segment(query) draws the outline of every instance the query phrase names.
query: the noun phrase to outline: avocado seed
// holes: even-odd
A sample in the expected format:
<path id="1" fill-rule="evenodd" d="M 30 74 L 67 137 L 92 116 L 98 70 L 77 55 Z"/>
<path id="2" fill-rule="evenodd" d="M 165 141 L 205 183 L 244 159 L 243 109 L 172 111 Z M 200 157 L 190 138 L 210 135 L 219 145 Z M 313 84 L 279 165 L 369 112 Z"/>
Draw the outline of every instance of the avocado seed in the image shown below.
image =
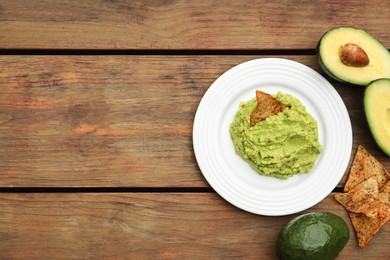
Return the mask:
<path id="1" fill-rule="evenodd" d="M 369 58 L 365 51 L 359 46 L 356 44 L 350 43 L 348 43 L 340 47 L 339 52 L 339 57 L 342 63 L 348 66 L 355 67 L 363 67 L 369 64 Z"/>

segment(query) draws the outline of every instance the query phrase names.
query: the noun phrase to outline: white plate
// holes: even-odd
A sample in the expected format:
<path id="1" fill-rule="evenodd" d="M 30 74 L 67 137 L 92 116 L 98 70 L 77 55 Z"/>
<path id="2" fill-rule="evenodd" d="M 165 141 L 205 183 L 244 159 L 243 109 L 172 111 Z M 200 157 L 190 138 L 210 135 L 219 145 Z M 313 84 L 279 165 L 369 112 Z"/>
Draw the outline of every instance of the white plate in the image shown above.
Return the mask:
<path id="1" fill-rule="evenodd" d="M 233 67 L 218 78 L 209 88 L 199 104 L 194 121 L 193 134 L 193 144 L 196 158 L 201 171 L 208 182 L 217 193 L 230 203 L 246 211 L 257 214 L 271 216 L 287 215 L 299 212 L 309 208 L 321 201 L 336 187 L 343 175 L 348 165 L 352 148 L 352 131 L 350 119 L 346 107 L 338 93 L 328 81 L 315 71 L 304 65 L 290 60 L 274 58 L 266 58 L 248 61 Z M 317 120 L 319 129 L 319 140 L 324 149 L 318 158 L 315 166 L 310 173 L 296 175 L 287 180 L 282 180 L 257 174 L 235 151 L 229 132 L 229 127 L 239 107 L 240 101 L 246 101 L 254 97 L 256 89 L 275 94 L 279 91 L 291 94 L 299 99 L 306 107 L 309 113 Z"/>

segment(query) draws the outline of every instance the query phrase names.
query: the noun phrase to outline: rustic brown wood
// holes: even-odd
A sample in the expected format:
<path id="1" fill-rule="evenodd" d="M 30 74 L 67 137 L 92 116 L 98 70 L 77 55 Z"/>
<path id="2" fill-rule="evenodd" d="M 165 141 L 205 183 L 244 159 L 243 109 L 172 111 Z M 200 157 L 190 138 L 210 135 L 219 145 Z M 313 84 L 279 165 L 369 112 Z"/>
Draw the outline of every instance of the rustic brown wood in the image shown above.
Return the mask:
<path id="1" fill-rule="evenodd" d="M 316 211 L 332 212 L 342 217 L 350 227 L 351 238 L 339 259 L 388 259 L 390 228 L 388 223 L 363 250 L 359 248 L 347 213 L 331 194 L 316 206 L 294 215 L 278 217 L 259 216 L 238 209 L 213 192 L 200 188 L 209 187 L 197 166 L 192 145 L 192 124 L 198 104 L 211 83 L 228 69 L 247 60 L 265 57 L 283 57 L 303 63 L 322 73 L 314 55 L 314 49 L 322 34 L 332 27 L 344 25 L 366 29 L 389 48 L 390 6 L 387 0 L 373 1 L 271 1 L 261 0 L 225 1 L 186 1 L 182 0 L 138 1 L 111 0 L 101 1 L 18 0 L 0 2 L 0 52 L 8 54 L 74 54 L 67 56 L 0 56 L 0 191 L 9 191 L 0 195 L 0 259 L 275 259 L 275 243 L 281 227 L 298 214 Z M 364 87 L 345 85 L 328 78 L 344 100 L 350 116 L 353 129 L 353 147 L 351 159 L 358 144 L 362 144 L 390 170 L 390 159 L 376 145 L 368 128 L 363 109 Z M 239 54 L 230 50 L 259 50 L 268 56 L 219 55 L 213 56 L 204 54 Z M 336 191 L 344 186 L 347 170 Z M 192 50 L 223 50 L 219 52 L 196 52 Z M 297 54 L 292 56 L 274 56 L 278 54 Z M 90 186 L 95 192 L 86 192 Z M 116 189 L 125 187 L 142 189 Z M 111 194 L 103 187 L 110 187 Z M 90 54 L 106 54 L 97 57 Z"/>
<path id="2" fill-rule="evenodd" d="M 192 126 L 195 113 L 201 97 L 216 78 L 228 69 L 244 61 L 261 57 L 255 56 L 1 56 L 0 61 L 0 113 L 0 163 L 0 187 L 208 187 L 197 165 L 192 149 Z M 331 81 L 345 102 L 351 117 L 354 134 L 354 150 L 360 142 L 390 170 L 389 158 L 375 145 L 364 116 L 362 103 L 364 87 L 349 86 Z M 319 71 L 315 56 L 283 56 L 303 63 Z"/>
<path id="3" fill-rule="evenodd" d="M 382 41 L 386 47 L 390 47 L 390 20 L 388 16 L 390 5 L 387 0 L 373 1 L 269 1 L 265 0 L 217 1 L 202 0 L 196 1 L 126 1 L 122 0 L 108 1 L 62 1 L 56 0 L 48 1 L 40 0 L 34 1 L 20 0 L 18 1 L 3 1 L 0 5 L 0 48 L 23 49 L 27 48 L 52 49 L 308 49 L 313 49 L 321 35 L 330 28 L 342 25 L 353 26 L 365 29 Z"/>
<path id="4" fill-rule="evenodd" d="M 102 259 L 227 259 L 235 258 L 246 259 L 275 259 L 275 243 L 280 229 L 292 218 L 302 213 L 318 211 L 332 212 L 342 217 L 350 227 L 350 240 L 340 255 L 340 259 L 385 259 L 390 245 L 390 226 L 386 225 L 363 250 L 359 248 L 346 211 L 335 201 L 332 195 L 310 210 L 295 215 L 279 217 L 268 217 L 251 214 L 235 208 L 213 193 L 156 193 L 125 193 L 105 194 L 93 193 L 79 194 L 59 193 L 33 194 L 25 193 L 23 194 L 0 194 L 0 247 L 1 257 L 7 259 L 40 259 L 49 257 L 59 259 Z"/>

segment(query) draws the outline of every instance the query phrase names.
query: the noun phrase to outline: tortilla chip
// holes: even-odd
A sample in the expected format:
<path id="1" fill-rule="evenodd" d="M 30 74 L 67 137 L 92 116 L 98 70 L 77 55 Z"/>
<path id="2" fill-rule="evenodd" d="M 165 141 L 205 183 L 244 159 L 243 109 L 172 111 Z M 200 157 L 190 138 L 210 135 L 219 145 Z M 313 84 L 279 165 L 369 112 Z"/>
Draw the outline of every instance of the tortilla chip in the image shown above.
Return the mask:
<path id="1" fill-rule="evenodd" d="M 389 181 L 380 189 L 379 194 L 380 201 L 386 204 L 389 208 L 390 210 L 390 181 Z"/>
<path id="2" fill-rule="evenodd" d="M 370 154 L 363 146 L 359 145 L 351 166 L 348 178 L 344 188 L 344 193 L 335 195 L 336 200 L 345 207 L 348 212 L 350 218 L 358 240 L 359 247 L 363 248 L 390 219 L 390 174 L 379 161 Z"/>
<path id="3" fill-rule="evenodd" d="M 382 203 L 377 216 L 373 218 L 371 218 L 362 213 L 358 213 L 348 212 L 354 229 L 358 240 L 359 247 L 364 248 L 367 244 L 379 231 L 387 222 L 390 218 L 389 210 L 386 210 L 386 204 Z"/>
<path id="4" fill-rule="evenodd" d="M 250 119 L 250 127 L 252 127 L 257 123 L 264 120 L 265 119 L 270 116 L 275 115 L 278 113 L 283 111 L 287 106 L 271 95 L 261 91 L 257 90 L 256 93 L 257 105 L 255 109 L 251 112 Z"/>
<path id="5" fill-rule="evenodd" d="M 362 248 L 367 245 L 367 244 L 374 236 L 390 219 L 390 180 L 379 190 L 379 198 L 382 203 L 380 205 L 378 209 L 378 214 L 375 218 L 371 218 L 361 213 L 349 213 L 351 220 L 353 226 L 357 236 L 359 245 Z"/>
<path id="6" fill-rule="evenodd" d="M 379 194 L 379 198 L 381 202 L 385 205 L 384 209 L 387 213 L 389 217 L 390 215 L 390 181 L 389 181 L 380 189 Z"/>
<path id="7" fill-rule="evenodd" d="M 374 176 L 362 182 L 347 193 L 335 194 L 335 198 L 344 208 L 350 212 L 357 213 L 362 213 L 369 217 L 376 217 L 382 202 L 379 198 L 379 193 L 378 184 L 376 176 Z"/>
<path id="8" fill-rule="evenodd" d="M 348 192 L 360 183 L 365 180 L 373 176 L 377 177 L 379 188 L 381 188 L 390 178 L 390 174 L 378 160 L 370 154 L 368 152 L 362 145 L 359 145 L 356 153 L 354 157 L 348 177 L 348 178 L 344 187 L 344 192 Z"/>

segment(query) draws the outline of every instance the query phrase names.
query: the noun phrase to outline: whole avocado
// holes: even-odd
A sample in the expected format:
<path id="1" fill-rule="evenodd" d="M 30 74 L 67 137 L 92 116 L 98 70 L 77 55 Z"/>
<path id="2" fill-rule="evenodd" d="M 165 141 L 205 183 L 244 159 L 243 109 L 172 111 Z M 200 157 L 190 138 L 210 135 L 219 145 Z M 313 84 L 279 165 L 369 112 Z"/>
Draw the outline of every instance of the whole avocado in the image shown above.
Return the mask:
<path id="1" fill-rule="evenodd" d="M 284 226 L 280 232 L 277 240 L 276 249 L 277 257 L 282 260 L 297 259 L 306 260 L 304 259 L 327 260 L 335 259 L 346 245 L 350 236 L 349 228 L 343 219 L 333 213 L 323 212 L 314 212 L 301 215 L 293 219 Z"/>

